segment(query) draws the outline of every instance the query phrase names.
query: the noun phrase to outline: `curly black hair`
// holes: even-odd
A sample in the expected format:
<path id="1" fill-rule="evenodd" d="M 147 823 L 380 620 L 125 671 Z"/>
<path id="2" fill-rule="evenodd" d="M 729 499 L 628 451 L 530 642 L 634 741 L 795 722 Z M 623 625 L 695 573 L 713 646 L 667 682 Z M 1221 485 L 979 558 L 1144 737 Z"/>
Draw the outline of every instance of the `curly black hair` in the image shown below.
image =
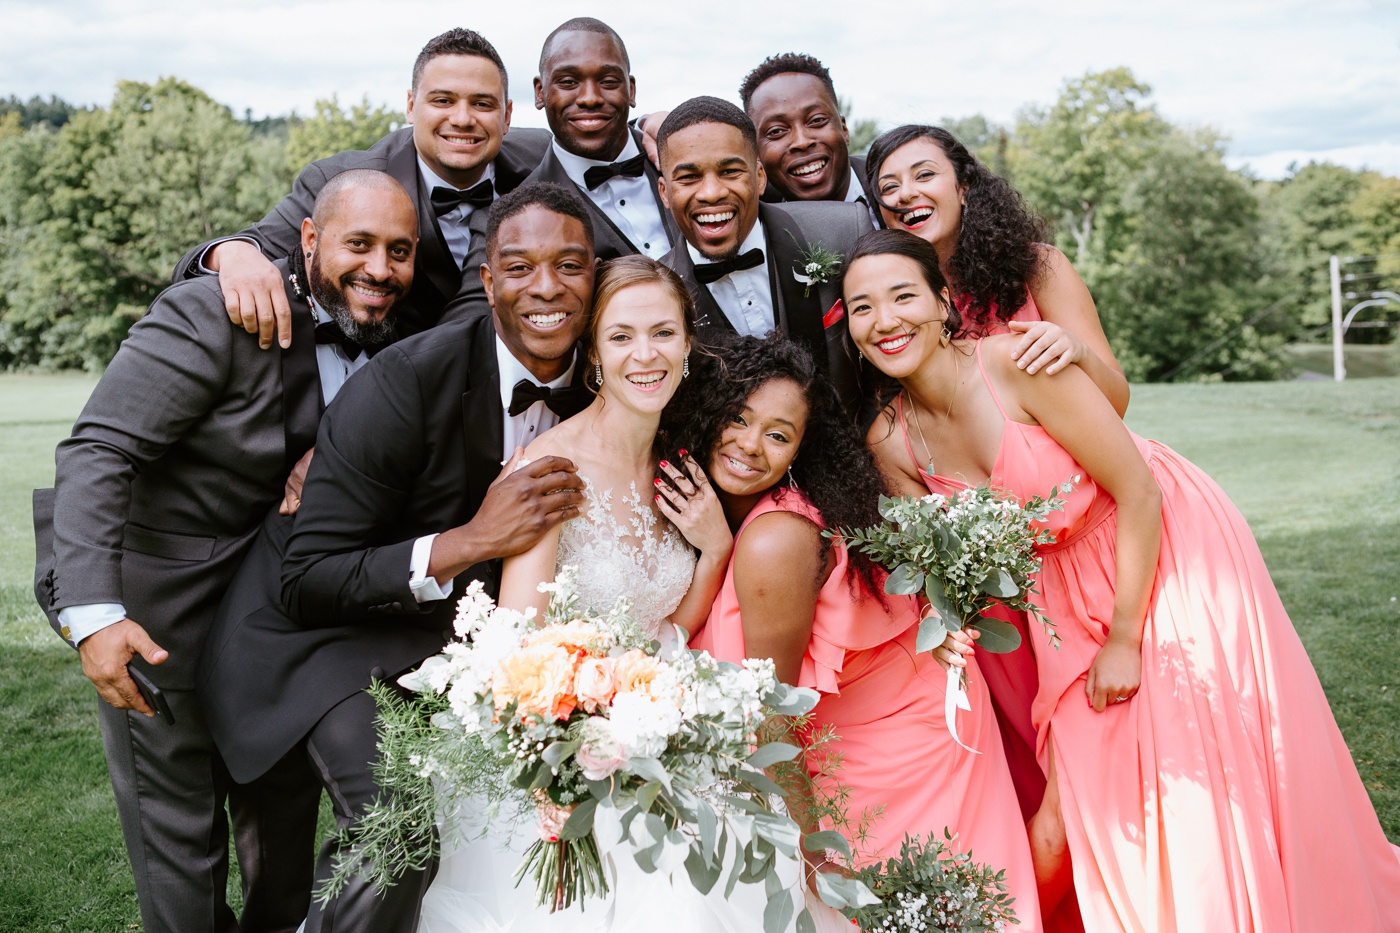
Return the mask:
<path id="1" fill-rule="evenodd" d="M 869 449 L 844 410 L 831 383 L 820 374 L 808 350 L 776 332 L 764 338 L 741 336 L 715 344 L 707 355 L 692 354 L 691 384 L 705 386 L 706 391 L 679 393 L 663 413 L 660 436 L 663 448 L 672 451 L 687 449 L 698 463 L 707 468 L 725 427 L 738 415 L 745 401 L 762 386 L 775 379 L 789 379 L 801 389 L 809 408 L 806 430 L 791 469 L 796 486 L 819 512 L 826 528 L 864 528 L 880 523 L 879 499 L 886 487 Z M 857 581 L 877 597 L 882 589 L 874 583 L 874 563 L 854 550 L 849 555 Z"/>
<path id="2" fill-rule="evenodd" d="M 917 139 L 927 139 L 938 145 L 953 166 L 959 186 L 967 190 L 957 242 L 946 271 L 956 291 L 966 319 L 963 335 L 977 335 L 986 331 L 993 320 L 1008 321 L 1026 302 L 1028 283 L 1040 269 L 1045 253 L 1038 245 L 1048 242 L 1049 227 L 1046 221 L 1029 208 L 1016 188 L 986 167 L 947 130 L 934 126 L 909 124 L 890 130 L 876 139 L 867 153 L 866 172 L 871 191 L 879 191 L 876 182 L 883 162 L 897 149 Z M 889 205 L 881 205 L 896 214 L 900 211 Z"/>
<path id="3" fill-rule="evenodd" d="M 838 100 L 829 70 L 815 57 L 802 53 L 789 52 L 768 57 L 745 76 L 739 89 L 739 95 L 745 110 L 749 109 L 753 95 L 762 84 L 776 75 L 791 73 L 809 75 L 818 79 L 825 86 L 835 104 Z"/>

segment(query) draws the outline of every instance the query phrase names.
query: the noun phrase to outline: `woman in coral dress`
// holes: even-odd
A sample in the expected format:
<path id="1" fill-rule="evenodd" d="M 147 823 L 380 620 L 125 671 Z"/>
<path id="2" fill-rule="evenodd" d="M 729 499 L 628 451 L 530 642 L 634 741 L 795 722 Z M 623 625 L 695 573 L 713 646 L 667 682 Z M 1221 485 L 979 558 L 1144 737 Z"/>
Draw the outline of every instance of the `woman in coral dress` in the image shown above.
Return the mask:
<path id="1" fill-rule="evenodd" d="M 703 465 L 736 534 L 733 558 L 708 621 L 690 642 L 724 660 L 771 656 L 784 682 L 817 689 L 822 696 L 812 714 L 816 731 L 829 727 L 838 739 L 821 751 L 842 756 L 834 781 L 815 775 L 826 795 L 843 786 L 851 830 L 866 817 L 868 835 L 853 841 L 858 863 L 898 855 L 903 837 L 956 832 L 955 848 L 972 853 L 973 860 L 1004 869 L 1021 931 L 1041 929 L 1028 843 L 988 697 L 975 661 L 967 666 L 975 702 L 958 720 L 959 735 L 977 754 L 958 744 L 945 725 L 943 703 L 944 672 L 930 656 L 914 651 L 920 612 L 911 597 L 884 597 L 877 568 L 823 538 L 822 529 L 877 523 L 881 480 L 858 434 L 843 417 L 831 387 L 819 378 L 806 352 L 782 336 L 762 339 L 744 338 L 722 352 L 724 371 L 697 410 L 675 412 L 682 427 L 675 439 Z M 689 494 L 692 489 L 666 490 L 665 495 Z"/>
<path id="2" fill-rule="evenodd" d="M 1039 685 L 1033 712 L 1038 754 L 1050 780 L 1044 802 L 1030 825 L 1043 911 L 1050 914 L 1071 883 L 1090 931 L 1383 931 L 1400 929 L 1400 858 L 1385 838 L 1312 667 L 1278 597 L 1247 525 L 1219 488 L 1197 468 L 1160 444 L 1131 436 L 1096 386 L 1074 366 L 1054 380 L 1033 380 L 1011 360 L 1014 335 L 949 341 L 958 325 L 934 251 L 902 231 L 877 231 L 859 242 L 843 281 L 849 333 L 866 359 L 900 382 L 904 390 L 872 428 L 869 437 L 888 480 L 914 495 L 989 479 L 1022 500 L 1073 480 L 1065 511 L 1049 521 L 1057 542 L 1044 548 L 1038 600 L 1058 628 L 1059 649 L 1038 651 Z"/>

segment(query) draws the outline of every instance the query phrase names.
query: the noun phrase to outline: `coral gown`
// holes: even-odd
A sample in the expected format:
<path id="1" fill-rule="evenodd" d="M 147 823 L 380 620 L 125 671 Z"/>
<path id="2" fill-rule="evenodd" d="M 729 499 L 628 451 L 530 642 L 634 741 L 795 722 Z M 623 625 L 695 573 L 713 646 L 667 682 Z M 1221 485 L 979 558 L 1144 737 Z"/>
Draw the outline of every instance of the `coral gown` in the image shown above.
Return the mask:
<path id="1" fill-rule="evenodd" d="M 898 855 L 904 834 L 942 836 L 945 827 L 959 835 L 955 845 L 978 861 L 1004 870 L 1022 933 L 1040 930 L 1038 901 L 1028 841 L 986 691 L 975 660 L 967 666 L 971 712 L 960 712 L 957 727 L 962 740 L 981 755 L 960 748 L 946 728 L 943 709 L 946 675 L 930 655 L 914 651 L 919 612 L 912 597 L 889 597 L 887 606 L 866 594 L 854 592 L 845 548 L 834 544 L 835 565 L 818 596 L 811 638 L 802 662 L 798 685 L 816 689 L 822 696 L 812 714 L 815 730 L 829 725 L 839 739 L 826 747 L 845 757 L 835 779 L 850 792 L 848 813 L 884 808 L 865 841 L 856 846 L 861 863 Z M 739 661 L 747 655 L 731 565 L 707 622 L 689 643 L 723 660 Z M 822 524 L 815 508 L 798 493 L 780 489 L 769 493 L 753 509 L 738 532 L 738 538 L 755 518 L 770 511 L 787 510 Z"/>
<path id="2" fill-rule="evenodd" d="M 1198 468 L 1161 444 L 1133 436 L 1163 495 L 1161 550 L 1143 634 L 1142 684 L 1134 698 L 1096 714 L 1085 699 L 1085 674 L 1106 638 L 1114 600 L 1116 503 L 1043 428 L 1006 420 L 991 481 L 1023 501 L 1077 475 L 1083 479 L 1048 523 L 1057 543 L 1043 547 L 1038 603 L 1056 624 L 1063 644 L 1051 651 L 1040 633 L 1036 650 L 1040 686 L 1032 709 L 1042 766 L 1052 745 L 1080 908 L 1089 931 L 1257 931 L 1261 933 L 1400 930 L 1400 850 L 1388 844 L 1300 640 L 1285 612 L 1248 525 L 1219 487 Z M 942 476 L 925 478 L 930 489 L 944 493 L 963 484 Z"/>

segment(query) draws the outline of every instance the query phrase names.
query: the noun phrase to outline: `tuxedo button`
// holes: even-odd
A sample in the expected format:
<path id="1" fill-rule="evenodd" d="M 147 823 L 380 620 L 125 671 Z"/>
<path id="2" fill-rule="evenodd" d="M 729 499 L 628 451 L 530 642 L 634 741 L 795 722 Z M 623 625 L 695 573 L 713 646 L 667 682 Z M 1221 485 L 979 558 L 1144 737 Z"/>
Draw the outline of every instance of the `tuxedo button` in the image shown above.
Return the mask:
<path id="1" fill-rule="evenodd" d="M 396 612 L 402 611 L 402 605 L 399 601 L 394 601 L 389 605 L 389 609 Z"/>
<path id="2" fill-rule="evenodd" d="M 370 673 L 371 679 L 375 681 L 384 680 L 385 674 L 381 667 L 376 666 L 371 669 Z"/>
<path id="3" fill-rule="evenodd" d="M 623 199 L 619 199 L 619 206 L 625 206 L 627 200 Z"/>

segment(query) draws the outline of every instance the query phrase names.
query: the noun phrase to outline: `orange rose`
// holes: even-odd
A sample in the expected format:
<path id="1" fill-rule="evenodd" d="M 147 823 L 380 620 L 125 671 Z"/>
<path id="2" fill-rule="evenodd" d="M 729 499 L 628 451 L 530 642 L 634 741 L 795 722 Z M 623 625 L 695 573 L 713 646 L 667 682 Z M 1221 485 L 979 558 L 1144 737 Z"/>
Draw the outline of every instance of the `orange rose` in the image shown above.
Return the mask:
<path id="1" fill-rule="evenodd" d="M 652 657 L 637 649 L 632 649 L 614 660 L 614 670 L 617 686 L 616 693 L 634 692 L 650 693 L 650 686 L 657 676 L 658 662 Z"/>
<path id="2" fill-rule="evenodd" d="M 549 626 L 528 635 L 524 642 L 527 646 L 540 645 L 557 645 L 566 649 L 572 654 L 593 654 L 601 650 L 601 634 L 593 624 L 576 620 L 571 622 Z"/>
<path id="3" fill-rule="evenodd" d="M 575 692 L 583 708 L 591 713 L 611 702 L 617 688 L 613 659 L 607 658 L 584 658 L 576 671 Z"/>
<path id="4" fill-rule="evenodd" d="M 539 644 L 526 646 L 505 658 L 493 675 L 493 696 L 497 711 L 516 701 L 518 716 L 537 715 L 548 721 L 568 719 L 578 704 L 574 691 L 574 662 L 569 652 L 561 646 L 552 644 Z"/>

